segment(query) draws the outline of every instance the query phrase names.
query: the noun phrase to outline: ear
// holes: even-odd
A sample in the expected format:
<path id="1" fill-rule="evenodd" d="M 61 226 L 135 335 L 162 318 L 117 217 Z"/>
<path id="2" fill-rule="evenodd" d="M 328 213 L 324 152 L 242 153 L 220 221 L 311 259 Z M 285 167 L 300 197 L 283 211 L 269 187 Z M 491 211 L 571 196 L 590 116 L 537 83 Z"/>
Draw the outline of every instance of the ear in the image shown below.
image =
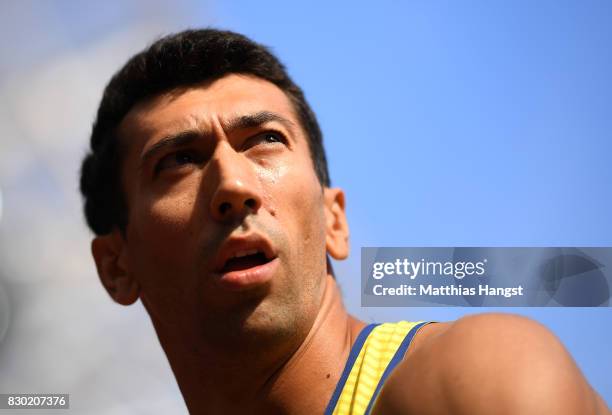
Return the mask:
<path id="1" fill-rule="evenodd" d="M 349 230 L 345 210 L 345 199 L 343 191 L 338 188 L 324 188 L 324 197 L 326 221 L 326 251 L 335 259 L 344 259 L 348 256 L 349 250 Z"/>
<path id="2" fill-rule="evenodd" d="M 139 298 L 140 290 L 139 284 L 132 276 L 128 267 L 126 243 L 123 236 L 118 229 L 114 229 L 111 233 L 94 238 L 92 242 L 91 248 L 101 282 L 114 301 L 123 305 L 129 305 L 135 302 Z"/>

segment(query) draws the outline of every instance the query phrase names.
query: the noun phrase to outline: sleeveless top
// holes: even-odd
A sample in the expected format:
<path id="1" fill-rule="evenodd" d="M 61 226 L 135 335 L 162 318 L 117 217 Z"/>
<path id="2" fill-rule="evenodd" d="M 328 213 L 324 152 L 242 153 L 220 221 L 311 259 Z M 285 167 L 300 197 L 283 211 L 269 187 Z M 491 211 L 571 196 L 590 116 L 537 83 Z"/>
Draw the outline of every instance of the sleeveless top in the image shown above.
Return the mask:
<path id="1" fill-rule="evenodd" d="M 427 322 L 413 322 L 401 321 L 396 323 L 370 324 L 361 331 L 352 347 L 345 367 L 329 403 L 325 411 L 325 415 L 360 415 L 369 414 L 380 391 L 385 381 L 396 365 L 401 362 L 414 336 Z"/>

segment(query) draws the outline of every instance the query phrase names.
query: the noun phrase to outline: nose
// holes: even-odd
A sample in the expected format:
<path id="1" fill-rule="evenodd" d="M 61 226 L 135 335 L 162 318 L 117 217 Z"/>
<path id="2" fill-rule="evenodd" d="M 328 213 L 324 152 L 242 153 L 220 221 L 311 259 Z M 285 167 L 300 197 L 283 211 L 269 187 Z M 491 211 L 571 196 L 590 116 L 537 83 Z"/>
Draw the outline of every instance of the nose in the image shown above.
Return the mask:
<path id="1" fill-rule="evenodd" d="M 220 142 L 210 162 L 217 176 L 216 185 L 211 201 L 210 209 L 212 217 L 216 220 L 225 222 L 235 220 L 259 209 L 262 203 L 262 199 L 259 186 L 254 169 L 250 161 L 240 153 L 235 151 L 227 142 Z"/>

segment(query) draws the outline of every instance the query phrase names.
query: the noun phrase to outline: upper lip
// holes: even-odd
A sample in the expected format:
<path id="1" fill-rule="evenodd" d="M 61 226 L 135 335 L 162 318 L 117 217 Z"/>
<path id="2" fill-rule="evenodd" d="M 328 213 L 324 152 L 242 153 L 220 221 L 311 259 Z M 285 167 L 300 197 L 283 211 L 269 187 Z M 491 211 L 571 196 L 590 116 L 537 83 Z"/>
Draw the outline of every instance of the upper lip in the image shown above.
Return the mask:
<path id="1" fill-rule="evenodd" d="M 272 245 L 269 240 L 261 235 L 254 233 L 238 237 L 232 237 L 222 244 L 216 256 L 214 263 L 214 268 L 217 272 L 221 272 L 225 266 L 228 260 L 240 253 L 245 253 L 249 251 L 255 250 L 264 254 L 266 259 L 270 260 L 276 258 L 276 253 Z"/>

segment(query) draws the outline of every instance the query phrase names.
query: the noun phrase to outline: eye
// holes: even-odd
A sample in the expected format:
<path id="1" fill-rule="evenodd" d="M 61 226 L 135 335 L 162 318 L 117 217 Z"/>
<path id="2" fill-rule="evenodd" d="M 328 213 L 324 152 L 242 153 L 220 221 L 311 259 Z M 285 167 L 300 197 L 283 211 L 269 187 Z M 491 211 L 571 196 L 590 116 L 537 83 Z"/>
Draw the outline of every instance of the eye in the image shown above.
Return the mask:
<path id="1" fill-rule="evenodd" d="M 261 135 L 263 135 L 263 140 L 270 143 L 275 142 L 282 143 L 284 142 L 284 138 L 279 135 L 279 134 L 272 132 L 268 132 Z"/>
<path id="2" fill-rule="evenodd" d="M 286 144 L 287 142 L 286 138 L 280 133 L 273 131 L 267 131 L 249 138 L 245 144 L 246 149 L 260 145 Z"/>
<path id="3" fill-rule="evenodd" d="M 192 150 L 180 150 L 165 156 L 159 160 L 155 167 L 155 174 L 156 174 L 163 170 L 180 168 L 187 165 L 200 164 L 202 161 L 202 157 L 196 152 Z"/>

